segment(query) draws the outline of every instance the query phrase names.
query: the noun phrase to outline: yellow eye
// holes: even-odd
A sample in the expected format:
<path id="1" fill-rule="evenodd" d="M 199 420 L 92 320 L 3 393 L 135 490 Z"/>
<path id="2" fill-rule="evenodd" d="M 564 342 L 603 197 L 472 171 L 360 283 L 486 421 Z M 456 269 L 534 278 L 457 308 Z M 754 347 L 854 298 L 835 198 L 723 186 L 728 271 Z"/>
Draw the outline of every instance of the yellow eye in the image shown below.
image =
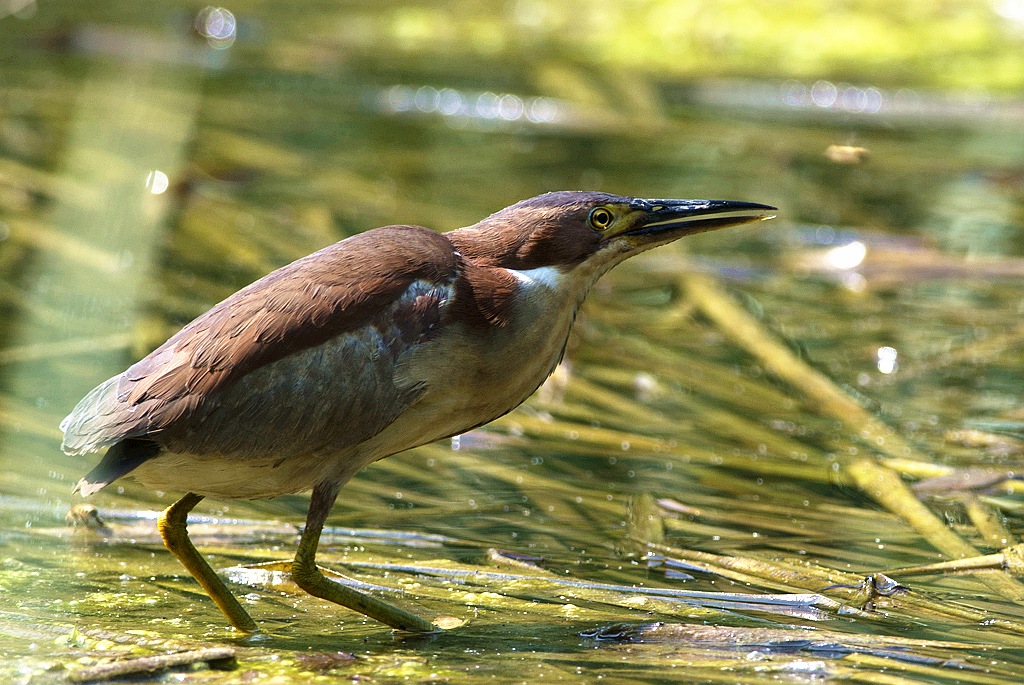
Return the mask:
<path id="1" fill-rule="evenodd" d="M 599 231 L 604 231 L 612 224 L 614 217 L 612 213 L 605 207 L 599 207 L 592 209 L 588 217 L 588 221 L 591 227 Z"/>

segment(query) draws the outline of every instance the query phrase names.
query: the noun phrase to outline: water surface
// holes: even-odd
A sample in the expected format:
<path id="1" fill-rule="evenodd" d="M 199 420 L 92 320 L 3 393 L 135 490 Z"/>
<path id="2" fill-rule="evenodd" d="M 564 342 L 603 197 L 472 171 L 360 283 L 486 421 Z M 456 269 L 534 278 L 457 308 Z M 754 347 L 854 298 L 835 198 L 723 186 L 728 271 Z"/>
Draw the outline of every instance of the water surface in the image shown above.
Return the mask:
<path id="1" fill-rule="evenodd" d="M 525 51 L 519 60 L 431 58 L 372 40 L 399 28 L 369 14 L 335 42 L 308 27 L 345 24 L 344 11 L 320 7 L 307 16 L 240 10 L 236 43 L 194 33 L 184 10 L 95 9 L 68 17 L 43 4 L 28 18 L 0 22 L 0 292 L 0 643 L 2 679 L 48 681 L 113 654 L 138 655 L 204 645 L 235 645 L 246 678 L 327 676 L 457 681 L 483 675 L 497 682 L 636 680 L 745 682 L 780 677 L 871 678 L 889 670 L 912 682 L 1013 682 L 1021 661 L 1021 587 L 1008 573 L 902 575 L 894 569 L 956 558 L 854 474 L 859 459 L 881 464 L 905 484 L 952 471 L 953 480 L 920 494 L 930 516 L 981 556 L 1015 545 L 1020 526 L 1021 384 L 1024 141 L 1003 100 L 965 109 L 939 98 L 931 109 L 895 107 L 895 89 L 876 89 L 889 108 L 857 112 L 795 99 L 793 82 L 702 84 L 585 68 L 563 56 Z M 564 366 L 525 406 L 486 428 L 379 462 L 346 486 L 322 539 L 320 560 L 427 616 L 454 616 L 466 625 L 433 638 L 409 638 L 298 593 L 279 575 L 245 566 L 292 557 L 306 509 L 305 495 L 260 502 L 203 501 L 192 534 L 215 568 L 224 568 L 264 633 L 248 640 L 233 632 L 158 540 L 153 516 L 181 493 L 149 492 L 125 480 L 91 498 L 110 530 L 94 533 L 65 527 L 72 486 L 96 458 L 63 456 L 57 424 L 87 390 L 142 356 L 210 305 L 278 266 L 348 235 L 389 223 L 417 223 L 443 231 L 465 225 L 519 199 L 555 189 L 594 189 L 650 197 L 721 197 L 780 206 L 777 221 L 699 236 L 633 260 L 606 277 L 587 301 Z M 892 432 L 888 439 L 813 398 L 716 322 L 698 287 L 709 288 L 754 317 L 762 338 L 781 342 Z M 860 581 L 881 571 L 910 588 L 870 599 Z M 642 631 L 649 622 L 737 629 L 705 635 L 680 630 Z M 357 654 L 355 662 L 323 655 L 340 651 Z"/>

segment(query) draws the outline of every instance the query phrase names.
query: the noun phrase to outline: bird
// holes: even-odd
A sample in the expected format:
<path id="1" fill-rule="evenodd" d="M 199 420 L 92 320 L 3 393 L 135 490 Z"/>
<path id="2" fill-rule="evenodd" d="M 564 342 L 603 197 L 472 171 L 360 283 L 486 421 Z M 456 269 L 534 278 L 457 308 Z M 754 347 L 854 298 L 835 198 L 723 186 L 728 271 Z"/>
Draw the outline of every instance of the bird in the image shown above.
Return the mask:
<path id="1" fill-rule="evenodd" d="M 90 391 L 61 423 L 64 452 L 78 455 L 107 448 L 99 463 L 78 482 L 75 491 L 86 497 L 126 475 L 151 489 L 186 493 L 157 517 L 164 543 L 213 600 L 236 630 L 258 632 L 256 623 L 192 544 L 187 533 L 187 515 L 203 498 L 260 499 L 311 491 L 310 504 L 290 572 L 294 582 L 309 594 L 345 606 L 401 631 L 437 632 L 432 621 L 326 578 L 315 563 L 320 534 L 342 486 L 360 470 L 379 459 L 482 426 L 521 405 L 562 361 L 572 324 L 589 290 L 602 275 L 625 259 L 688 235 L 773 218 L 776 208 L 758 203 L 724 200 L 646 199 L 589 191 L 557 191 L 520 201 L 472 225 L 443 233 L 412 225 L 391 225 L 356 234 L 282 267 L 234 293 L 185 326 L 147 356 Z"/>

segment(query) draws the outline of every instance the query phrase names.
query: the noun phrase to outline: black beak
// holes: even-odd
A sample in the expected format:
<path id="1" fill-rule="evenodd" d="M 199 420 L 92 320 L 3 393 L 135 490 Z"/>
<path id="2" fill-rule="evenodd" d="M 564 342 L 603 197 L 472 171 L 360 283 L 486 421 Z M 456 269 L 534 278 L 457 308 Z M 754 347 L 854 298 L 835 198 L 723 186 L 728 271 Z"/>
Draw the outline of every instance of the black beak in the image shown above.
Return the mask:
<path id="1" fill-rule="evenodd" d="M 778 208 L 756 203 L 722 200 L 635 199 L 630 204 L 630 208 L 645 214 L 625 235 L 657 238 L 678 237 L 773 218 Z"/>

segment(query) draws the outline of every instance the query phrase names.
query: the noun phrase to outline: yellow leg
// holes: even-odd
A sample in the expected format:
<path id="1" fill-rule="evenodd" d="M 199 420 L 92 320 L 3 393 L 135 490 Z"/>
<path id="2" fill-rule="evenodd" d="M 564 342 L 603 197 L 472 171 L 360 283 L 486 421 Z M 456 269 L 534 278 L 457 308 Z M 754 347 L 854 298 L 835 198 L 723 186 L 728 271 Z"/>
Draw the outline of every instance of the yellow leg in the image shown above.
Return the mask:
<path id="1" fill-rule="evenodd" d="M 291 570 L 292 579 L 301 588 L 312 595 L 346 607 L 372 618 L 396 629 L 414 632 L 441 632 L 431 622 L 385 602 L 328 579 L 318 569 L 315 558 L 324 523 L 338 493 L 338 487 L 333 485 L 318 486 L 313 491 L 307 520 Z"/>
<path id="2" fill-rule="evenodd" d="M 158 528 L 165 545 L 187 570 L 199 583 L 236 629 L 247 632 L 258 632 L 257 625 L 195 548 L 189 539 L 186 525 L 188 513 L 204 498 L 199 495 L 188 493 L 161 513 L 158 519 Z"/>

